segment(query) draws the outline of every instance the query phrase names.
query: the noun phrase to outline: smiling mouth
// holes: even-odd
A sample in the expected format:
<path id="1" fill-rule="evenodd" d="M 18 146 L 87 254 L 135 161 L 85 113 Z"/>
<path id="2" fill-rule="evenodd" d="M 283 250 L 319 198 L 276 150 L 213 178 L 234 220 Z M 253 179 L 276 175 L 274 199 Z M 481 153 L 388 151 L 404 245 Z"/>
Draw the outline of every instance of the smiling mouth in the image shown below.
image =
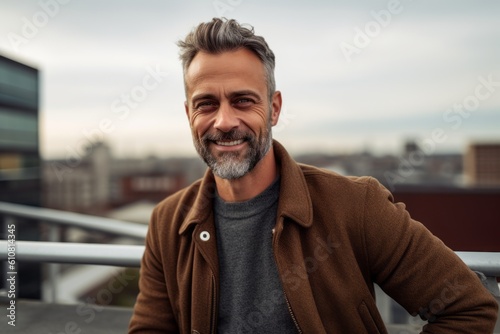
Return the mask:
<path id="1" fill-rule="evenodd" d="M 215 141 L 216 144 L 222 146 L 235 146 L 243 143 L 245 141 L 242 139 L 238 139 L 240 140 L 226 141 Z"/>

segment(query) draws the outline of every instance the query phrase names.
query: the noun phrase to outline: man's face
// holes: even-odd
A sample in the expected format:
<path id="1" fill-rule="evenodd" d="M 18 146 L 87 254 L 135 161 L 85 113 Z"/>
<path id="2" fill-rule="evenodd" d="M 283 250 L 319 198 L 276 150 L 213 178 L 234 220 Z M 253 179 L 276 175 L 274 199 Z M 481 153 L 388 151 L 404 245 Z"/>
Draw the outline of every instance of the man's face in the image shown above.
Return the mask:
<path id="1" fill-rule="evenodd" d="M 272 101 L 269 101 L 264 67 L 259 58 L 250 51 L 243 48 L 237 50 L 214 55 L 201 52 L 197 54 L 191 63 L 185 75 L 187 100 L 185 106 L 187 115 L 191 126 L 194 144 L 199 154 L 216 175 L 225 179 L 235 179 L 241 177 L 253 169 L 258 162 L 267 154 L 272 143 L 271 127 L 277 123 L 281 104 L 281 97 L 278 91 L 274 95 Z"/>

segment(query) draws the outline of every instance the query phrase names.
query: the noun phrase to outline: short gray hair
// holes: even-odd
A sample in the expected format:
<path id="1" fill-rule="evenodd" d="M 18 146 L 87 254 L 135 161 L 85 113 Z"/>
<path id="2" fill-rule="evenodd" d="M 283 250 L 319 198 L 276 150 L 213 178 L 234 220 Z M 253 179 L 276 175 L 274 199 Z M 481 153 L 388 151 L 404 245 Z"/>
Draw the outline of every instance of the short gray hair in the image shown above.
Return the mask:
<path id="1" fill-rule="evenodd" d="M 180 40 L 177 44 L 180 49 L 180 58 L 183 66 L 184 78 L 191 63 L 198 52 L 202 51 L 211 54 L 217 54 L 228 51 L 234 51 L 240 48 L 245 48 L 251 51 L 259 57 L 265 69 L 269 101 L 271 101 L 276 88 L 274 73 L 275 63 L 275 58 L 274 54 L 263 37 L 254 35 L 254 30 L 252 26 L 245 27 L 233 19 L 217 18 L 213 18 L 212 21 L 200 24 L 188 34 L 184 40 Z"/>

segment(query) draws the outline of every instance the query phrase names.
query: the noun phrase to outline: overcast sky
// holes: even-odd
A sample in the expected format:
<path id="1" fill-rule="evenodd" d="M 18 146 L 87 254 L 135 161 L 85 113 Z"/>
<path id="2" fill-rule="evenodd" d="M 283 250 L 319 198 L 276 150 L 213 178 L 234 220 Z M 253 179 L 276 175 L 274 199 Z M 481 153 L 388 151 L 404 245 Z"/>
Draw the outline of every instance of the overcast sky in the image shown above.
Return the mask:
<path id="1" fill-rule="evenodd" d="M 319 151 L 335 153 L 358 152 L 367 148 L 379 153 L 399 153 L 405 139 L 414 138 L 419 142 L 434 141 L 436 150 L 463 150 L 470 141 L 500 141 L 500 2 L 496 0 L 484 1 L 410 1 L 313 1 L 201 0 L 195 1 L 125 0 L 46 0 L 38 1 L 0 0 L 0 53 L 38 68 L 41 72 L 41 147 L 44 158 L 63 157 L 103 134 L 117 155 L 194 155 L 189 127 L 183 108 L 184 97 L 181 68 L 175 43 L 200 22 L 219 16 L 225 16 L 254 26 L 257 34 L 264 36 L 275 53 L 277 62 L 276 74 L 277 88 L 282 91 L 284 102 L 281 121 L 275 129 L 274 137 L 286 145 L 292 153 Z"/>

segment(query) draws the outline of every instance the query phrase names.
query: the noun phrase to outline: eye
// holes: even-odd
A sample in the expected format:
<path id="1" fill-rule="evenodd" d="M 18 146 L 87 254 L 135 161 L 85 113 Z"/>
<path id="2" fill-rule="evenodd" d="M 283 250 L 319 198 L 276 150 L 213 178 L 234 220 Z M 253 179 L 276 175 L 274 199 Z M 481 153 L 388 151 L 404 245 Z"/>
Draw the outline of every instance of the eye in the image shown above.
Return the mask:
<path id="1" fill-rule="evenodd" d="M 195 105 L 195 109 L 201 112 L 208 112 L 216 110 L 218 108 L 218 104 L 216 102 L 212 101 L 201 101 Z"/>
<path id="2" fill-rule="evenodd" d="M 254 103 L 254 101 L 252 99 L 248 98 L 237 98 L 233 104 L 235 106 L 241 108 L 249 107 L 253 105 Z"/>

